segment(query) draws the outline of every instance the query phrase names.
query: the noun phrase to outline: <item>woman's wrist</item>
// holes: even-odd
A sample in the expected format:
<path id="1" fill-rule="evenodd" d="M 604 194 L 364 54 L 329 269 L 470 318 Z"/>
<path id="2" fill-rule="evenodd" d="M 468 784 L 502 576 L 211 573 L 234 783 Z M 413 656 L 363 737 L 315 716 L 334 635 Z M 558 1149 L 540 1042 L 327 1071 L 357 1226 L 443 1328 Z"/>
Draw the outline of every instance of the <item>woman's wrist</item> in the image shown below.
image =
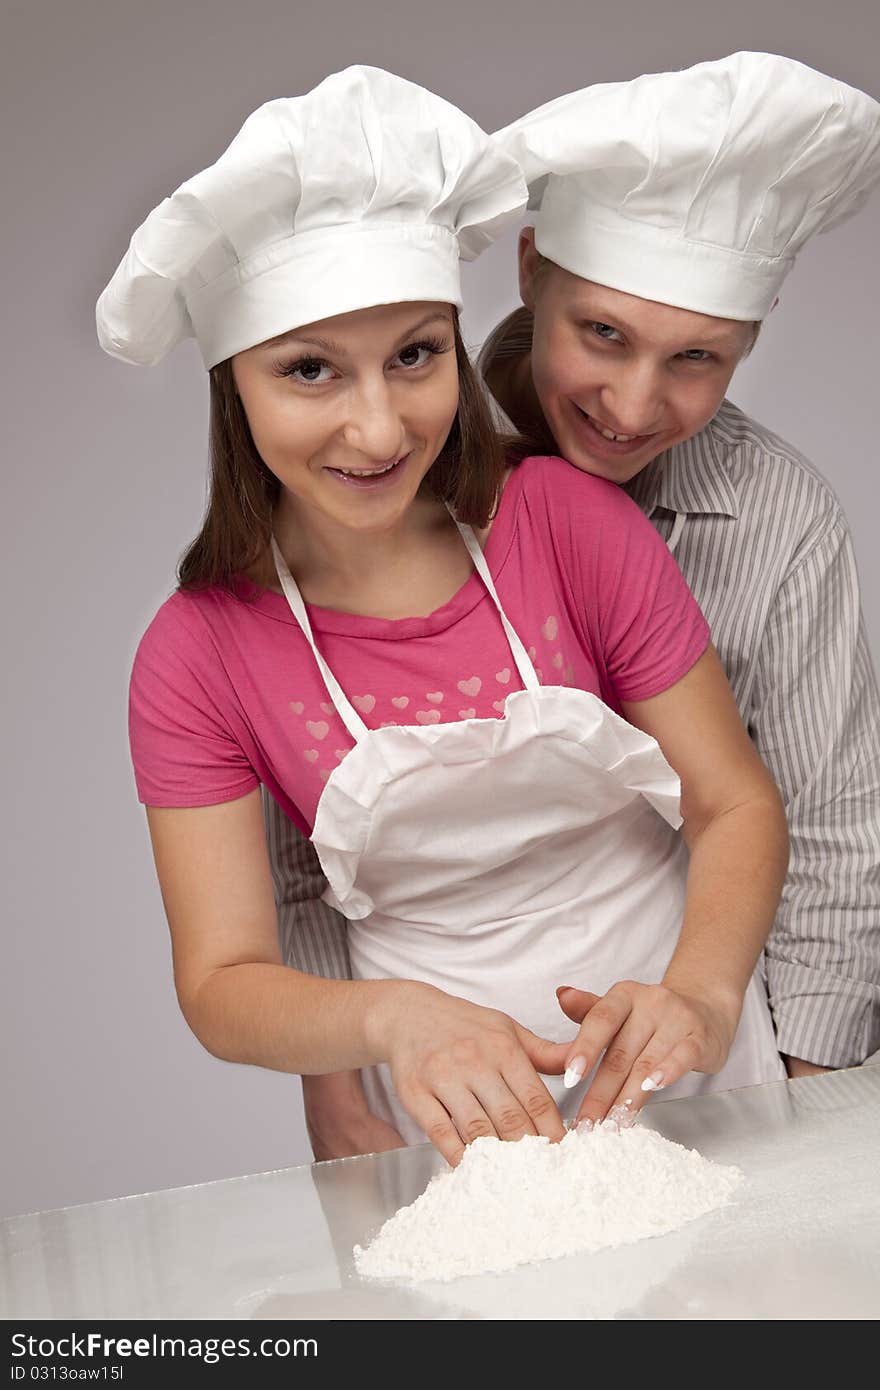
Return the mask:
<path id="1" fill-rule="evenodd" d="M 733 1032 L 738 1023 L 744 1001 L 745 989 L 730 981 L 719 979 L 714 975 L 710 979 L 708 970 L 694 968 L 673 958 L 661 982 L 663 986 L 682 996 L 701 1002 L 726 1019 Z"/>
<path id="2" fill-rule="evenodd" d="M 365 1006 L 362 1017 L 363 1034 L 367 1052 L 378 1062 L 386 1062 L 390 1059 L 392 1039 L 403 1018 L 417 1008 L 419 999 L 429 992 L 433 992 L 433 987 L 417 981 L 407 980 L 390 980 L 378 982 L 362 982 L 372 986 L 371 996 Z"/>

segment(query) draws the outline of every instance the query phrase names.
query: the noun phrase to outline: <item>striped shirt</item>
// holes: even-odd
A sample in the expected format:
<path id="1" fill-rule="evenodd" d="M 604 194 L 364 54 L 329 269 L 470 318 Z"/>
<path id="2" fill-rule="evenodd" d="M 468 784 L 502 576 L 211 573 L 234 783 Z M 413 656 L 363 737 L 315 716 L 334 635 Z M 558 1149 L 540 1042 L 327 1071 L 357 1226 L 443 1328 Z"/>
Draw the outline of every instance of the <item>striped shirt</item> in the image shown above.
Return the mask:
<path id="1" fill-rule="evenodd" d="M 824 1066 L 856 1065 L 880 1048 L 880 701 L 861 616 L 857 572 L 847 524 L 832 490 L 815 468 L 789 445 L 726 402 L 704 430 L 656 458 L 626 488 L 668 543 L 712 630 L 713 639 L 751 738 L 784 794 L 792 855 L 782 900 L 766 949 L 768 985 L 780 1052 Z M 264 793 L 268 837 L 285 961 L 297 969 L 326 976 L 350 976 L 344 920 L 317 897 L 325 884 L 312 847 Z"/>

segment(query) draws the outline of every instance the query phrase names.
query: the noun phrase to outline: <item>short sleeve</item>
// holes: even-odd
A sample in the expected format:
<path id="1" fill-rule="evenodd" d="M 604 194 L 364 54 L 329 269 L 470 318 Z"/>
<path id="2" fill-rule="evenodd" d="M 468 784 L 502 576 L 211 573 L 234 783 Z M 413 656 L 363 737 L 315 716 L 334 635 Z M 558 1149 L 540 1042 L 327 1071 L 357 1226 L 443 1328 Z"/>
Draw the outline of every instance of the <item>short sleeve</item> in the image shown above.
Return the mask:
<path id="1" fill-rule="evenodd" d="M 710 640 L 710 629 L 665 542 L 637 506 L 617 484 L 582 472 L 562 459 L 543 459 L 547 487 L 551 490 L 554 534 L 565 539 L 558 557 L 577 587 L 576 599 L 593 630 L 611 690 L 619 702 L 641 701 L 662 693 L 686 675 L 706 649 Z"/>
<path id="2" fill-rule="evenodd" d="M 223 706 L 230 699 L 224 674 L 209 637 L 182 613 L 176 595 L 161 608 L 139 643 L 133 664 L 129 692 L 129 726 L 130 746 L 139 800 L 145 804 L 160 807 L 195 807 L 233 800 L 245 795 L 260 784 L 253 767 L 233 734 Z"/>
<path id="3" fill-rule="evenodd" d="M 610 679 L 620 701 L 642 701 L 664 692 L 686 675 L 710 644 L 710 628 L 667 546 L 648 519 L 626 495 L 621 493 L 619 527 L 609 526 L 604 538 L 608 543 L 608 554 L 603 556 L 601 569 L 608 569 L 608 597 L 600 609 L 605 639 L 605 656 Z"/>

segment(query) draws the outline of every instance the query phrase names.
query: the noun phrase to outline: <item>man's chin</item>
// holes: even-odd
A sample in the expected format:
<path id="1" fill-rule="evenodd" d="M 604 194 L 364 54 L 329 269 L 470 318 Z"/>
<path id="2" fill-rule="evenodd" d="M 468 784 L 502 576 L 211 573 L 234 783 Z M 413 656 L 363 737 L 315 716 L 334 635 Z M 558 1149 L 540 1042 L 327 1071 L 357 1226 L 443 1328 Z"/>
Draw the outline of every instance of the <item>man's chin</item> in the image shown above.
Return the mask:
<path id="1" fill-rule="evenodd" d="M 623 485 L 638 475 L 662 450 L 651 451 L 645 458 L 637 455 L 630 459 L 621 459 L 617 461 L 597 459 L 585 452 L 582 447 L 569 446 L 565 448 L 565 441 L 560 441 L 560 455 L 581 471 Z"/>

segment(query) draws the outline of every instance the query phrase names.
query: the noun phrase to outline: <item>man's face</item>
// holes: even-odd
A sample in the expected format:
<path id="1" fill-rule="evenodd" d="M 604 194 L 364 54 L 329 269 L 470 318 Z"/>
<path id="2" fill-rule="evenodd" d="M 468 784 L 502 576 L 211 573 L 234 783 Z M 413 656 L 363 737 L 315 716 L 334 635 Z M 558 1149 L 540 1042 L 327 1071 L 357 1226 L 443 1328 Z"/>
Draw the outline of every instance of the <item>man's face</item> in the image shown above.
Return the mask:
<path id="1" fill-rule="evenodd" d="M 622 485 L 664 451 L 701 430 L 718 410 L 735 368 L 754 340 L 754 324 L 690 312 L 591 283 L 553 264 L 540 265 L 529 229 L 520 242 L 520 284 L 523 300 L 535 315 L 531 363 L 536 394 L 561 455 L 579 468 Z"/>

